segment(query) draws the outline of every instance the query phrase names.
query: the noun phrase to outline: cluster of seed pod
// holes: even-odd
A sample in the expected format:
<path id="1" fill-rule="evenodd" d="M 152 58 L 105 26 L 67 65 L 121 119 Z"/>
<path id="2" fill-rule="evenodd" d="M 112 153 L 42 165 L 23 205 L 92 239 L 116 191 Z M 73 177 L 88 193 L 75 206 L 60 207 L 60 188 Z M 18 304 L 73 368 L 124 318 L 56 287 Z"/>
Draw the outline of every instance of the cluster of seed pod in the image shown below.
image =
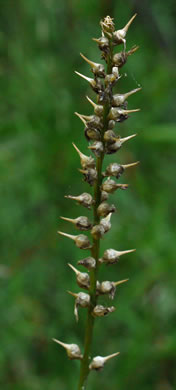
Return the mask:
<path id="1" fill-rule="evenodd" d="M 85 216 L 80 216 L 74 219 L 66 217 L 60 217 L 64 220 L 72 223 L 81 233 L 77 235 L 73 235 L 61 232 L 58 233 L 74 241 L 78 248 L 86 250 L 90 250 L 89 256 L 83 259 L 78 261 L 78 264 L 86 268 L 88 272 L 82 272 L 70 263 L 68 265 L 75 273 L 78 286 L 87 292 L 67 292 L 73 296 L 75 301 L 74 312 L 77 322 L 78 320 L 78 311 L 79 307 L 88 309 L 89 315 L 95 317 L 103 317 L 111 313 L 115 310 L 114 306 L 104 306 L 98 303 L 99 296 L 107 294 L 110 299 L 114 299 L 117 286 L 127 281 L 128 279 L 117 281 L 98 281 L 95 277 L 98 268 L 102 263 L 111 264 L 115 264 L 121 256 L 133 252 L 134 249 L 120 251 L 115 249 L 108 249 L 100 256 L 97 250 L 99 247 L 99 240 L 111 229 L 111 218 L 116 209 L 113 204 L 108 203 L 109 195 L 119 189 L 124 190 L 128 188 L 127 184 L 118 183 L 113 179 L 119 179 L 126 169 L 136 166 L 139 162 L 135 162 L 126 164 L 112 163 L 107 166 L 104 172 L 102 172 L 102 165 L 104 157 L 117 152 L 125 142 L 136 136 L 136 133 L 127 137 L 122 137 L 114 132 L 114 128 L 116 124 L 127 119 L 130 113 L 139 111 L 139 109 L 127 109 L 127 98 L 142 89 L 138 88 L 124 94 L 117 93 L 113 94 L 113 89 L 121 76 L 119 70 L 126 62 L 128 57 L 138 49 L 137 45 L 127 52 L 126 49 L 126 35 L 130 26 L 136 15 L 136 13 L 125 26 L 124 28 L 116 31 L 114 25 L 113 21 L 108 15 L 104 20 L 100 22 L 102 33 L 101 37 L 92 39 L 97 43 L 103 58 L 107 64 L 107 72 L 103 65 L 90 60 L 81 53 L 81 57 L 90 65 L 93 75 L 93 79 L 85 76 L 78 72 L 75 73 L 86 80 L 96 94 L 97 98 L 96 104 L 88 95 L 87 99 L 93 107 L 94 111 L 93 115 L 86 115 L 75 113 L 85 126 L 84 133 L 88 143 L 88 148 L 95 156 L 83 154 L 73 142 L 73 146 L 79 156 L 81 167 L 80 171 L 83 175 L 84 180 L 90 185 L 94 187 L 93 195 L 86 192 L 76 196 L 71 195 L 67 195 L 66 198 L 74 200 L 79 204 L 88 209 L 94 211 L 94 220 L 92 221 Z M 66 344 L 55 339 L 54 340 L 66 349 L 69 358 L 82 360 L 83 367 L 97 370 L 101 369 L 110 358 L 117 356 L 119 352 L 113 354 L 106 357 L 98 356 L 93 358 L 91 363 L 88 362 L 88 354 L 85 350 L 83 355 L 76 344 Z M 123 43 L 123 51 L 113 54 L 113 48 Z M 83 231 L 90 231 L 90 238 L 81 232 Z"/>

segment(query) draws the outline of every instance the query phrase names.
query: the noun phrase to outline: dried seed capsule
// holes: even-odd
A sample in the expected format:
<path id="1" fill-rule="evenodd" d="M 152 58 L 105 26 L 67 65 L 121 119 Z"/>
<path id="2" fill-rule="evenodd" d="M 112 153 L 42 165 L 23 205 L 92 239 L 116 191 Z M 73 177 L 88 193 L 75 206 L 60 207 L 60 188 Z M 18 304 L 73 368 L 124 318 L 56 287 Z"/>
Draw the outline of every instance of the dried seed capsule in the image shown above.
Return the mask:
<path id="1" fill-rule="evenodd" d="M 86 231 L 91 229 L 92 228 L 92 224 L 87 217 L 83 216 L 80 216 L 80 217 L 73 219 L 68 218 L 64 217 L 59 217 L 62 219 L 69 222 L 73 223 L 78 230 Z"/>
<path id="2" fill-rule="evenodd" d="M 102 105 L 98 105 L 93 102 L 87 95 L 86 97 L 89 102 L 90 102 L 94 109 L 94 111 L 96 115 L 101 117 L 103 114 L 104 106 Z"/>
<path id="3" fill-rule="evenodd" d="M 109 165 L 108 166 L 106 169 L 105 173 L 102 175 L 107 176 L 112 176 L 117 178 L 118 179 L 123 173 L 125 169 L 135 166 L 139 164 L 139 161 L 135 162 L 130 164 L 120 165 L 116 163 L 113 163 Z"/>
<path id="4" fill-rule="evenodd" d="M 78 307 L 81 306 L 82 308 L 86 308 L 90 306 L 90 295 L 86 293 L 81 292 L 77 294 L 75 293 L 73 293 L 69 291 L 67 292 L 75 298 L 75 301 L 74 312 L 77 322 L 79 318 L 78 315 Z"/>
<path id="5" fill-rule="evenodd" d="M 105 78 L 105 86 L 108 86 L 110 83 L 110 85 L 114 85 L 118 80 L 120 78 L 119 74 L 118 67 L 113 67 L 112 70 L 112 74 L 107 74 Z"/>
<path id="6" fill-rule="evenodd" d="M 116 122 L 114 120 L 110 120 L 108 123 L 108 129 L 111 130 L 115 127 Z"/>
<path id="7" fill-rule="evenodd" d="M 122 146 L 125 142 L 135 137 L 138 134 L 134 134 L 130 136 L 122 138 L 119 136 L 115 136 L 115 133 L 114 136 L 116 137 L 113 137 L 113 134 L 107 134 L 106 138 L 107 140 L 109 136 L 109 142 L 106 143 L 106 150 L 105 148 L 106 154 L 113 154 L 117 152 Z M 114 138 L 114 143 L 113 141 Z M 112 131 L 111 133 L 113 133 Z"/>
<path id="8" fill-rule="evenodd" d="M 128 30 L 131 24 L 135 18 L 137 14 L 135 14 L 125 26 L 123 29 L 118 30 L 114 32 L 113 33 L 113 41 L 114 45 L 117 45 L 123 43 L 124 45 L 124 49 L 126 49 L 126 40 L 125 38 Z"/>
<path id="9" fill-rule="evenodd" d="M 115 263 L 118 261 L 120 256 L 130 253 L 134 252 L 136 249 L 129 250 L 123 251 L 117 251 L 113 249 L 109 249 L 105 251 L 102 258 L 100 259 L 99 260 L 100 263 L 114 264 Z"/>
<path id="10" fill-rule="evenodd" d="M 90 285 L 90 278 L 88 274 L 87 273 L 83 273 L 77 270 L 74 266 L 69 263 L 68 262 L 69 267 L 75 272 L 78 285 L 79 285 L 79 287 L 88 289 Z"/>
<path id="11" fill-rule="evenodd" d="M 128 188 L 128 184 L 119 184 L 109 178 L 102 184 L 101 188 L 102 190 L 108 192 L 108 193 L 112 193 L 118 189 L 120 189 L 124 190 Z"/>
<path id="12" fill-rule="evenodd" d="M 102 369 L 103 368 L 105 363 L 110 359 L 120 354 L 120 352 L 118 352 L 113 354 L 112 354 L 106 357 L 98 356 L 94 357 L 92 361 L 89 366 L 89 369 L 92 370 L 97 370 L 97 371 Z"/>
<path id="13" fill-rule="evenodd" d="M 77 115 L 86 126 L 87 127 L 92 128 L 96 128 L 100 129 L 102 128 L 102 124 L 101 119 L 99 116 L 95 115 L 91 115 L 89 116 L 80 114 L 76 112 L 75 111 L 75 115 Z"/>
<path id="14" fill-rule="evenodd" d="M 76 201 L 83 206 L 89 209 L 90 209 L 94 202 L 93 197 L 88 193 L 82 193 L 81 195 L 77 196 L 73 196 L 69 195 L 64 197 L 70 199 L 71 199 Z"/>
<path id="15" fill-rule="evenodd" d="M 111 226 L 110 220 L 112 215 L 112 213 L 109 213 L 107 216 L 100 221 L 100 225 L 103 227 L 104 231 L 104 233 L 106 233 L 110 230 Z"/>
<path id="16" fill-rule="evenodd" d="M 60 345 L 66 349 L 67 354 L 70 360 L 71 359 L 82 359 L 83 355 L 81 353 L 79 346 L 76 344 L 67 344 L 60 341 L 54 338 L 52 340 Z"/>
<path id="17" fill-rule="evenodd" d="M 90 60 L 81 53 L 80 52 L 81 57 L 91 66 L 91 69 L 94 74 L 99 77 L 103 77 L 104 79 L 105 75 L 105 72 L 104 65 L 96 63 Z"/>
<path id="18" fill-rule="evenodd" d="M 96 317 L 103 317 L 115 311 L 115 307 L 113 306 L 109 307 L 105 307 L 101 305 L 96 305 L 93 310 L 92 313 L 93 316 Z"/>
<path id="19" fill-rule="evenodd" d="M 109 194 L 107 192 L 103 191 L 101 191 L 101 202 L 102 202 L 106 201 L 109 197 Z M 114 209 L 114 211 L 115 211 L 115 210 Z"/>
<path id="20" fill-rule="evenodd" d="M 107 130 L 104 134 L 104 141 L 108 143 L 108 144 L 111 143 L 109 144 L 116 142 L 117 138 L 116 134 L 111 130 Z"/>
<path id="21" fill-rule="evenodd" d="M 128 56 L 129 56 L 136 52 L 139 48 L 139 46 L 134 46 L 133 48 L 126 52 L 125 51 L 119 52 L 121 53 L 116 53 L 113 57 L 113 61 L 114 65 L 118 66 L 120 68 L 126 63 Z"/>
<path id="22" fill-rule="evenodd" d="M 103 225 L 100 224 L 98 225 L 93 226 L 92 231 L 91 229 L 91 234 L 94 239 L 97 240 L 101 238 L 102 238 L 105 233 L 105 229 L 104 229 Z"/>
<path id="23" fill-rule="evenodd" d="M 107 51 L 109 48 L 109 41 L 107 37 L 103 36 L 97 39 L 98 38 L 92 38 L 94 42 L 95 41 L 98 45 L 100 50 L 105 51 Z"/>
<path id="24" fill-rule="evenodd" d="M 95 181 L 97 178 L 97 170 L 95 169 L 89 169 L 83 170 L 79 169 L 80 172 L 83 173 L 84 177 L 84 180 L 89 183 L 90 186 L 93 186 L 95 182 Z"/>
<path id="25" fill-rule="evenodd" d="M 89 270 L 94 269 L 96 266 L 96 260 L 92 257 L 88 257 L 84 259 L 78 261 L 78 265 L 81 265 L 85 267 Z"/>
<path id="26" fill-rule="evenodd" d="M 109 213 L 112 213 L 116 211 L 116 209 L 114 205 L 113 204 L 111 205 L 107 204 L 109 203 L 103 202 L 98 206 L 97 211 L 97 213 L 99 217 L 104 217 L 108 216 Z"/>
<path id="27" fill-rule="evenodd" d="M 73 146 L 79 155 L 80 156 L 81 166 L 84 168 L 82 169 L 87 168 L 94 168 L 95 166 L 95 161 L 93 157 L 91 156 L 87 156 L 80 152 L 80 151 L 74 143 L 73 144 L 72 142 Z"/>
<path id="28" fill-rule="evenodd" d="M 99 129 L 88 127 L 86 125 L 84 132 L 85 136 L 88 141 L 99 141 L 101 138 L 101 134 Z"/>
<path id="29" fill-rule="evenodd" d="M 131 113 L 140 111 L 140 109 L 126 110 L 125 110 L 121 108 L 116 107 L 112 107 L 110 110 L 108 117 L 108 118 L 119 122 L 123 121 L 123 120 L 128 118 L 128 114 Z"/>
<path id="30" fill-rule="evenodd" d="M 86 236 L 82 234 L 75 236 L 76 235 L 72 235 L 58 231 L 59 234 L 69 238 L 73 240 L 78 248 L 83 249 L 89 249 L 91 248 L 91 244 L 87 236 Z"/>
<path id="31" fill-rule="evenodd" d="M 128 97 L 137 92 L 141 90 L 141 88 L 137 88 L 135 89 L 130 91 L 124 94 L 117 94 L 113 95 L 112 100 L 112 105 L 116 107 L 121 106 L 125 101 Z"/>
<path id="32" fill-rule="evenodd" d="M 88 146 L 88 149 L 91 149 L 97 158 L 98 157 L 99 157 L 104 150 L 103 143 L 100 141 L 96 141 L 90 146 Z"/>
<path id="33" fill-rule="evenodd" d="M 100 294 L 109 294 L 109 298 L 114 299 L 115 294 L 116 290 L 116 287 L 121 284 L 128 281 L 130 279 L 124 279 L 126 280 L 122 280 L 117 282 L 104 281 L 98 286 L 97 291 Z"/>
<path id="34" fill-rule="evenodd" d="M 104 90 L 104 88 L 102 84 L 99 79 L 95 78 L 95 79 L 90 78 L 76 71 L 75 72 L 75 73 L 87 81 L 88 81 L 93 90 L 97 93 L 99 93 Z"/>

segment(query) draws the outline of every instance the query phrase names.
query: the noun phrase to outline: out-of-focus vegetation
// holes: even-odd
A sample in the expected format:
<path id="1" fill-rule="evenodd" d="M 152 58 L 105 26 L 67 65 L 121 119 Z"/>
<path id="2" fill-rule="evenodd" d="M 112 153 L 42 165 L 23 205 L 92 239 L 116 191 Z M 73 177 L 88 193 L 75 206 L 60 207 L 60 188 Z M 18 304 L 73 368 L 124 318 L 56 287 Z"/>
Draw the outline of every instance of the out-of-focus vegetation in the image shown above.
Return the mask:
<path id="1" fill-rule="evenodd" d="M 89 387 L 93 390 L 98 388 L 128 390 L 174 390 L 176 385 L 176 286 L 176 252 L 175 243 L 176 231 L 175 182 L 176 158 L 175 95 L 176 81 L 174 43 L 176 38 L 175 27 L 176 8 L 174 0 L 149 2 L 136 0 L 117 1 L 105 0 L 30 0 L 26 1 L 1 0 L 0 27 L 0 127 L 1 134 L 0 155 L 1 210 L 0 310 L 0 385 L 3 390 L 57 390 L 76 389 L 80 362 L 69 362 L 64 351 L 50 340 L 55 337 L 67 342 L 75 342 L 82 346 L 85 320 L 85 310 L 80 311 L 80 321 L 77 325 L 73 316 L 73 300 L 65 290 L 79 291 L 73 274 L 66 264 L 81 259 L 81 254 L 73 243 L 57 236 L 58 228 L 74 235 L 74 229 L 63 221 L 59 221 L 59 215 L 73 217 L 92 214 L 63 198 L 65 194 L 78 194 L 89 189 L 78 171 L 79 160 L 71 144 L 72 140 L 86 153 L 86 144 L 81 123 L 74 115 L 74 111 L 89 114 L 91 109 L 85 98 L 86 93 L 92 96 L 87 84 L 73 73 L 75 69 L 90 76 L 89 68 L 78 55 L 80 51 L 95 61 L 99 61 L 99 51 L 91 38 L 100 36 L 99 19 L 109 13 L 115 18 L 116 28 L 121 28 L 135 11 L 138 15 L 128 34 L 127 48 L 137 43 L 141 49 L 130 58 L 122 71 L 123 76 L 116 87 L 118 91 L 123 92 L 142 85 L 142 91 L 129 99 L 129 108 L 139 107 L 143 110 L 118 127 L 122 136 L 138 132 L 138 137 L 126 144 L 114 160 L 124 163 L 141 160 L 140 167 L 124 174 L 123 180 L 130 183 L 130 190 L 112 196 L 113 202 L 118 205 L 118 213 L 113 216 L 113 228 L 103 241 L 102 250 L 109 247 L 121 250 L 137 247 L 137 252 L 122 259 L 115 267 L 102 267 L 100 279 L 115 280 L 129 278 L 130 282 L 119 288 L 115 300 L 117 311 L 107 318 L 96 321 L 93 354 L 104 355 L 120 350 L 122 355 L 107 365 L 103 373 L 92 373 Z M 89 252 L 82 252 L 82 258 Z"/>

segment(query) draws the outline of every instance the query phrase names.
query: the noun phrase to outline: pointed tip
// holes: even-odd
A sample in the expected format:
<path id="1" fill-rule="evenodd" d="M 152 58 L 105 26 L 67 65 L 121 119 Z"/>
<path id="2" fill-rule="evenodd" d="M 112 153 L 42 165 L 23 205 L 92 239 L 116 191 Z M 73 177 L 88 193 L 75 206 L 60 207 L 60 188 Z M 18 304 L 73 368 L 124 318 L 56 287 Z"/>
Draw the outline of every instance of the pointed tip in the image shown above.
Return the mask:
<path id="1" fill-rule="evenodd" d="M 68 290 L 67 291 L 68 295 L 69 294 L 75 298 L 77 298 L 78 294 L 72 292 Z"/>
<path id="2" fill-rule="evenodd" d="M 120 139 L 120 140 L 122 144 L 127 141 L 137 136 L 137 132 L 136 134 L 131 135 Z"/>
<path id="3" fill-rule="evenodd" d="M 128 114 L 141 111 L 141 110 L 139 107 L 138 109 L 124 110 L 124 113 L 127 114 Z"/>
<path id="4" fill-rule="evenodd" d="M 119 251 L 119 256 L 123 255 L 134 252 L 137 250 L 135 249 L 130 249 L 132 250 Z"/>
<path id="5" fill-rule="evenodd" d="M 125 283 L 126 282 L 130 280 L 128 279 L 123 279 L 125 280 L 118 281 L 113 283 L 116 287 L 121 284 Z"/>
<path id="6" fill-rule="evenodd" d="M 116 353 L 109 355 L 103 359 L 105 360 L 106 361 L 107 361 L 114 357 L 118 356 L 120 353 L 121 352 L 116 352 Z"/>
<path id="7" fill-rule="evenodd" d="M 79 272 L 72 264 L 68 263 L 68 265 L 75 273 L 76 274 L 80 273 Z"/>
<path id="8" fill-rule="evenodd" d="M 91 78 L 88 77 L 76 71 L 75 72 L 76 74 L 84 79 L 89 82 L 91 81 Z"/>
<path id="9" fill-rule="evenodd" d="M 61 235 L 71 239 L 74 240 L 75 240 L 76 236 L 72 235 L 59 231 L 57 233 Z"/>
<path id="10" fill-rule="evenodd" d="M 124 29 L 126 33 L 127 32 L 134 19 L 136 18 L 137 14 L 138 13 L 135 13 L 128 22 L 123 29 L 123 31 Z"/>
<path id="11" fill-rule="evenodd" d="M 65 221 L 72 222 L 70 223 L 75 223 L 75 220 L 70 218 L 60 216 L 60 220 L 61 219 Z"/>
<path id="12" fill-rule="evenodd" d="M 132 167 L 139 165 L 140 161 L 137 161 L 133 163 L 126 164 L 122 165 L 124 164 L 121 165 L 124 169 Z"/>
<path id="13" fill-rule="evenodd" d="M 87 99 L 92 106 L 95 107 L 96 105 L 87 95 L 86 97 Z"/>
<path id="14" fill-rule="evenodd" d="M 66 349 L 67 349 L 68 345 L 69 344 L 66 344 L 54 338 L 52 338 L 52 340 L 62 346 Z"/>

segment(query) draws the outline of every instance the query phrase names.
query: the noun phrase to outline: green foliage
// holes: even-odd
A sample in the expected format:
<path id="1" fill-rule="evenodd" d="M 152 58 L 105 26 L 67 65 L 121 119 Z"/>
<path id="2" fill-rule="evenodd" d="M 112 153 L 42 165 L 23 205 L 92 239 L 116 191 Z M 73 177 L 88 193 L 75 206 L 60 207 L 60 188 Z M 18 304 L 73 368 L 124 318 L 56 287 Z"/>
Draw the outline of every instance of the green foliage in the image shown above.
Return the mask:
<path id="1" fill-rule="evenodd" d="M 65 221 L 59 221 L 59 215 L 78 217 L 79 209 L 70 201 L 63 198 L 65 194 L 71 193 L 76 195 L 88 189 L 80 180 L 78 157 L 70 143 L 79 141 L 80 150 L 86 150 L 80 121 L 73 115 L 74 111 L 90 114 L 86 100 L 87 86 L 83 81 L 79 82 L 73 71 L 87 72 L 87 68 L 79 56 L 79 51 L 96 60 L 99 54 L 95 44 L 90 42 L 91 36 L 99 37 L 98 20 L 109 12 L 113 12 L 116 23 L 120 28 L 136 10 L 139 16 L 133 24 L 129 45 L 139 44 L 140 50 L 130 58 L 124 69 L 124 77 L 118 84 L 121 93 L 141 85 L 144 89 L 129 100 L 129 108 L 139 107 L 143 110 L 120 127 L 122 137 L 137 131 L 138 137 L 119 152 L 119 161 L 123 163 L 140 160 L 142 165 L 137 169 L 126 173 L 123 180 L 130 183 L 130 190 L 114 195 L 119 211 L 113 218 L 112 233 L 104 239 L 102 250 L 108 246 L 120 250 L 136 247 L 138 251 L 115 266 L 117 279 L 130 278 L 128 284 L 120 287 L 117 296 L 117 310 L 103 322 L 98 320 L 95 329 L 94 353 L 107 355 L 116 349 L 121 351 L 120 357 L 107 366 L 102 375 L 94 373 L 90 382 L 90 389 L 95 390 L 98 385 L 104 389 L 171 390 L 176 386 L 175 365 L 176 334 L 175 281 L 176 268 L 175 255 L 176 214 L 175 201 L 175 145 L 176 141 L 175 124 L 175 71 L 173 46 L 175 40 L 174 17 L 174 0 L 163 2 L 156 0 L 148 6 L 147 2 L 121 1 L 67 1 L 45 0 L 15 1 L 7 0 L 1 2 L 0 61 L 0 120 L 1 142 L 0 148 L 1 218 L 0 310 L 1 314 L 0 383 L 3 390 L 48 390 L 76 388 L 80 362 L 68 362 L 66 355 L 50 340 L 55 337 L 67 342 L 79 343 L 83 338 L 83 330 L 74 323 L 72 312 L 73 302 L 66 289 L 75 290 L 75 280 L 72 271 L 68 269 L 67 263 L 79 260 L 79 252 L 71 242 L 66 242 L 57 236 L 57 230 L 65 230 Z M 114 267 L 105 267 L 100 276 L 114 280 Z M 80 311 L 80 321 L 85 322 L 85 313 Z M 82 210 L 84 215 L 91 215 L 89 211 Z M 74 234 L 72 227 L 69 233 Z"/>

